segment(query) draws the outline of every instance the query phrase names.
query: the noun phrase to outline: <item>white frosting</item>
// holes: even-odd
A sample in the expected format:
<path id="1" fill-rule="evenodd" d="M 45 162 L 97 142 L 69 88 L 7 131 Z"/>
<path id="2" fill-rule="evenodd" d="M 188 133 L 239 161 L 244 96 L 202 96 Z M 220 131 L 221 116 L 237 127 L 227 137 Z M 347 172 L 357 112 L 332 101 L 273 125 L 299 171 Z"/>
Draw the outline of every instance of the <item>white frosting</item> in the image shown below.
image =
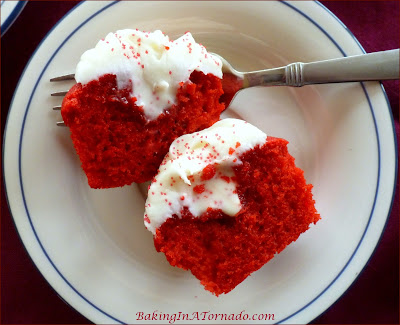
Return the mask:
<path id="1" fill-rule="evenodd" d="M 163 222 L 174 215 L 181 216 L 182 207 L 187 207 L 194 217 L 200 217 L 209 207 L 213 209 L 220 209 L 229 216 L 234 216 L 242 209 L 236 189 L 236 181 L 231 178 L 235 175 L 232 167 L 242 163 L 239 158 L 242 154 L 258 145 L 263 145 L 266 141 L 266 134 L 254 126 L 242 120 L 234 119 L 223 119 L 209 128 L 196 133 L 184 135 L 178 138 L 171 144 L 170 148 L 161 165 L 158 173 L 149 187 L 147 200 L 145 206 L 145 226 L 154 234 Z M 214 176 L 210 179 L 204 179 L 203 169 L 214 169 L 208 165 L 214 166 L 216 171 Z"/>
<path id="2" fill-rule="evenodd" d="M 218 58 L 207 53 L 205 47 L 196 43 L 189 31 L 175 41 L 170 41 L 168 37 L 158 30 L 152 33 L 142 32 L 137 30 L 125 29 L 109 34 L 96 45 L 96 47 L 85 52 L 77 66 L 75 76 L 76 82 L 84 84 L 96 79 L 105 74 L 116 74 L 118 88 L 132 87 L 131 97 L 137 97 L 137 106 L 143 106 L 145 116 L 150 120 L 156 119 L 164 110 L 176 102 L 176 94 L 181 82 L 187 82 L 192 72 L 196 70 L 222 78 L 222 63 Z"/>

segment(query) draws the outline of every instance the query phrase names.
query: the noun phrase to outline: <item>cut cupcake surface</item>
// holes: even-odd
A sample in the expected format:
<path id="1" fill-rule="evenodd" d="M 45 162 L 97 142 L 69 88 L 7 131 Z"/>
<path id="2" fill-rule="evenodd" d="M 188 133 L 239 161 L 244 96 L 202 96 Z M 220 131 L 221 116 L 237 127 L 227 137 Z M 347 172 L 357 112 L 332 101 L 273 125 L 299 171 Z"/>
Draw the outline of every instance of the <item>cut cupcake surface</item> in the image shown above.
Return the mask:
<path id="1" fill-rule="evenodd" d="M 221 82 L 222 74 L 220 61 L 208 53 L 202 45 L 196 43 L 190 33 L 186 33 L 178 39 L 173 41 L 159 31 L 149 33 L 136 30 L 122 30 L 108 35 L 98 43 L 96 47 L 84 53 L 77 67 L 75 77 L 78 83 L 71 88 L 63 101 L 61 112 L 64 122 L 70 129 L 74 146 L 79 156 L 90 186 L 94 188 L 107 188 L 148 181 L 154 176 L 172 141 L 183 134 L 190 133 L 207 128 L 217 121 L 225 106 L 219 101 L 223 92 Z"/>
<path id="2" fill-rule="evenodd" d="M 154 242 L 156 250 L 164 253 L 170 264 L 191 271 L 201 282 L 206 289 L 217 295 L 230 292 L 247 277 L 266 263 L 309 228 L 310 224 L 317 222 L 321 218 L 315 208 L 311 191 L 312 185 L 306 183 L 302 170 L 295 166 L 294 159 L 288 152 L 286 140 L 270 137 L 249 124 L 240 120 L 229 119 L 218 122 L 208 129 L 193 135 L 204 146 L 208 145 L 215 148 L 214 154 L 205 153 L 210 161 L 203 163 L 196 160 L 196 156 L 201 157 L 196 151 L 199 147 L 198 141 L 188 141 L 191 135 L 186 135 L 174 141 L 167 156 L 160 167 L 160 171 L 149 188 L 145 211 L 145 225 L 154 235 Z M 185 152 L 173 159 L 171 151 L 176 142 L 184 140 Z M 164 173 L 177 174 L 171 183 L 159 185 Z M 226 184 L 213 198 L 215 186 L 218 179 Z M 188 158 L 195 154 L 192 168 L 187 166 Z M 152 210 L 152 205 L 161 206 L 160 197 L 164 198 L 164 207 Z M 255 132 L 249 138 L 245 137 L 251 130 Z M 185 157 L 184 162 L 179 164 L 180 157 Z M 163 192 L 158 198 L 156 192 Z"/>

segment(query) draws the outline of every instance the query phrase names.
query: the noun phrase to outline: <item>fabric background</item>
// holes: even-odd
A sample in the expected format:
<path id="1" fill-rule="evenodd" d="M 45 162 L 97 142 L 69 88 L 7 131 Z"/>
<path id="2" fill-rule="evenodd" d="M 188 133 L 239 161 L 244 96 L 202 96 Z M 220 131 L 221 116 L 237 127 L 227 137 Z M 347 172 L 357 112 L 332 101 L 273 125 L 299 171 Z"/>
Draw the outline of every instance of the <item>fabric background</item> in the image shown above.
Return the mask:
<path id="1" fill-rule="evenodd" d="M 91 323 L 65 303 L 49 285 L 36 268 L 24 248 L 17 234 L 7 205 L 4 187 L 2 185 L 1 218 L 1 323 L 50 323 L 56 324 L 65 323 Z M 338 301 L 325 312 L 312 322 L 316 324 L 330 323 L 399 323 L 399 201 L 397 184 L 397 191 L 392 211 L 382 238 L 373 256 L 357 280 Z M 3 135 L 6 118 L 13 93 L 22 72 L 30 57 L 42 39 L 58 20 L 70 10 L 77 3 L 70 1 L 36 1 L 28 3 L 15 22 L 1 39 L 1 129 Z M 399 1 L 322 1 L 353 33 L 367 52 L 399 48 Z M 399 134 L 399 81 L 387 81 L 383 83 L 388 95 L 394 116 L 397 138 Z"/>

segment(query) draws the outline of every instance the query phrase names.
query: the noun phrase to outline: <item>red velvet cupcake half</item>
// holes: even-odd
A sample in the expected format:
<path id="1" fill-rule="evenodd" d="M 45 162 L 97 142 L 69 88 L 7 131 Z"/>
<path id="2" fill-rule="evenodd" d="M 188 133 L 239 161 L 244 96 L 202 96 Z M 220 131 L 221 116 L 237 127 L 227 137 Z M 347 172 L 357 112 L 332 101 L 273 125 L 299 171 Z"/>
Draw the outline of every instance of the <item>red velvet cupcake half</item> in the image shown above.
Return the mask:
<path id="1" fill-rule="evenodd" d="M 89 185 L 93 188 L 107 188 L 148 181 L 154 176 L 170 145 L 177 137 L 209 127 L 218 120 L 225 106 L 219 100 L 223 93 L 221 80 L 222 76 L 220 60 L 209 54 L 203 46 L 196 43 L 189 32 L 176 40 L 172 41 L 159 30 L 152 33 L 126 29 L 109 34 L 92 49 L 85 52 L 77 66 L 75 76 L 77 84 L 73 86 L 63 100 L 61 112 L 65 124 L 69 127 L 74 145 L 88 179 Z"/>
<path id="2" fill-rule="evenodd" d="M 156 250 L 164 253 L 170 264 L 192 272 L 194 276 L 200 280 L 203 286 L 217 296 L 231 291 L 251 274 L 260 268 L 291 243 L 320 219 L 312 194 L 312 185 L 306 183 L 303 171 L 295 165 L 294 158 L 288 153 L 286 140 L 267 136 L 257 128 L 241 120 L 225 118 L 206 130 L 182 136 L 173 142 L 167 154 L 149 188 L 145 209 L 145 226 L 153 233 Z"/>

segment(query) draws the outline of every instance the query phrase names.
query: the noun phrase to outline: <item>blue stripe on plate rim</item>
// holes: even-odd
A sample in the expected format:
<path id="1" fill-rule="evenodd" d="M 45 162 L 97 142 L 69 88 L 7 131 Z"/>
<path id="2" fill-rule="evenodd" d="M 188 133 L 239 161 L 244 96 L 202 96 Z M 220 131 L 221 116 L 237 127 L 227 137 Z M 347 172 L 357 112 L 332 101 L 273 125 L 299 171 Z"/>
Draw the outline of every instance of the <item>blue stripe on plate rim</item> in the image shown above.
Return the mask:
<path id="1" fill-rule="evenodd" d="M 88 304 L 101 313 L 114 321 L 123 324 L 127 324 L 112 316 L 92 303 L 73 287 L 71 283 L 67 280 L 56 266 L 47 253 L 38 236 L 32 221 L 25 198 L 21 169 L 22 154 L 21 150 L 25 123 L 32 99 L 38 85 L 41 80 L 44 73 L 55 56 L 72 35 L 76 33 L 80 28 L 93 18 L 110 7 L 118 3 L 118 1 L 109 4 L 90 16 L 84 21 L 73 31 L 69 35 L 61 44 L 53 54 L 42 70 L 30 96 L 25 112 L 22 124 L 19 145 L 19 155 L 18 159 L 19 177 L 21 192 L 26 213 L 33 232 L 45 256 L 58 274 L 72 290 Z M 359 242 L 350 258 L 343 268 L 329 285 L 323 291 L 297 311 L 289 316 L 276 323 L 285 322 L 305 309 L 321 297 L 333 284 L 341 275 L 355 256 L 364 238 L 367 231 L 373 215 L 376 202 L 377 195 L 379 191 L 381 163 L 381 158 L 380 145 L 377 127 L 376 120 L 368 94 L 363 83 L 360 83 L 368 102 L 369 107 L 373 118 L 379 155 L 378 156 L 378 164 L 377 185 L 374 200 L 368 222 Z M 308 20 L 322 32 L 339 50 L 344 56 L 348 56 L 346 54 L 336 41 L 317 23 L 303 12 L 289 3 L 282 1 L 280 2 L 298 13 Z M 41 45 L 58 25 L 58 24 L 81 4 L 80 2 L 66 14 L 47 34 L 34 52 L 25 69 L 16 88 L 17 90 L 20 83 L 30 62 Z M 361 50 L 365 53 L 364 49 L 352 33 L 332 12 L 319 2 L 314 1 L 336 19 L 346 31 L 350 34 Z M 395 146 L 395 180 L 397 179 L 397 169 L 398 151 L 393 118 L 390 108 L 389 110 L 392 123 L 392 129 Z M 396 180 L 395 181 L 392 196 L 391 204 L 385 224 L 386 228 L 388 218 L 393 204 Z M 381 83 L 381 88 L 386 100 L 389 109 L 390 106 L 386 93 Z M 3 175 L 4 173 L 4 144 L 3 146 Z M 9 202 L 6 185 L 7 202 Z M 8 117 L 5 128 L 7 131 Z M 5 144 L 5 136 L 2 143 Z M 382 231 L 380 238 L 382 237 L 384 231 Z M 12 107 L 13 97 L 10 107 Z"/>
<path id="2" fill-rule="evenodd" d="M 27 1 L 18 1 L 18 3 L 11 13 L 4 22 L 4 23 L 1 24 L 1 36 L 3 36 L 9 28 L 19 15 L 27 3 Z M 1 1 L 1 8 L 5 2 L 5 0 Z"/>

